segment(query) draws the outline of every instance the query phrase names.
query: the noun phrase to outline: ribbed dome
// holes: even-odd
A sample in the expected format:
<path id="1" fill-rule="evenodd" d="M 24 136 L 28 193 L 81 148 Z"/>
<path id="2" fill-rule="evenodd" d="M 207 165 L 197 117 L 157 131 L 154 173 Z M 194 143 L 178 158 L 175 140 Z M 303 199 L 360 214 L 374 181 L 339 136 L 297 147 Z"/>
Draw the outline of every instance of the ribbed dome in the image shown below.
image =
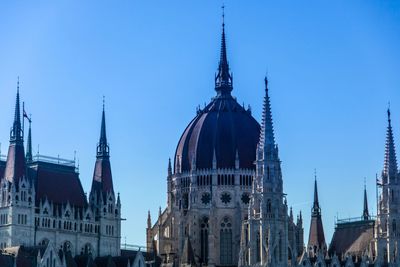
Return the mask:
<path id="1" fill-rule="evenodd" d="M 227 54 L 225 32 L 225 25 L 223 22 L 222 31 L 220 59 L 217 73 L 215 77 L 215 89 L 218 95 L 202 110 L 198 111 L 197 115 L 189 124 L 181 137 L 176 150 L 175 157 L 175 172 L 182 172 L 189 171 L 193 169 L 212 169 L 214 156 L 215 156 L 217 168 L 235 168 L 235 160 L 237 154 L 239 159 L 239 168 L 255 169 L 254 163 L 256 156 L 256 150 L 260 135 L 260 126 L 256 120 L 252 117 L 250 111 L 245 110 L 231 95 L 233 88 L 233 79 L 229 69 Z"/>
<path id="2" fill-rule="evenodd" d="M 235 168 L 236 152 L 239 158 L 239 167 L 253 169 L 255 168 L 256 147 L 260 136 L 260 125 L 252 116 L 249 111 L 245 110 L 230 94 L 225 94 L 216 96 L 203 110 L 199 111 L 197 115 L 189 124 L 181 137 L 176 150 L 175 159 L 175 172 L 183 171 L 190 171 L 194 162 L 196 169 L 211 169 L 213 166 L 213 158 L 215 153 L 217 168 Z"/>

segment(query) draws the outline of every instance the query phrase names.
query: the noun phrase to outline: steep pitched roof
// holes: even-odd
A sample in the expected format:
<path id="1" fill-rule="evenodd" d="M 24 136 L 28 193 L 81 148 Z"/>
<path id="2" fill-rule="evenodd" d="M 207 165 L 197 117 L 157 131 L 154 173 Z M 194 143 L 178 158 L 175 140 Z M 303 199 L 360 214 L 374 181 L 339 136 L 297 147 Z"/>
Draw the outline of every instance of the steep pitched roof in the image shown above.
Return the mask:
<path id="1" fill-rule="evenodd" d="M 23 139 L 23 130 L 21 124 L 20 108 L 19 85 L 19 80 L 18 82 L 16 100 L 15 109 L 14 120 L 12 128 L 10 134 L 10 143 L 8 151 L 7 160 L 4 174 L 4 178 L 12 183 L 14 182 L 18 183 L 19 179 L 25 176 L 26 167 L 25 162 L 25 157 Z"/>
<path id="2" fill-rule="evenodd" d="M 110 192 L 114 193 L 110 160 L 109 159 L 109 146 L 107 142 L 106 131 L 106 126 L 104 105 L 103 104 L 102 118 L 101 123 L 100 138 L 97 147 L 96 161 L 94 171 L 92 184 L 91 191 L 106 193 Z"/>
<path id="3" fill-rule="evenodd" d="M 362 256 L 363 252 L 367 250 L 373 238 L 374 224 L 374 220 L 361 220 L 359 221 L 343 223 L 337 223 L 328 252 L 332 255 L 332 254 L 343 255 L 349 254 L 353 256 Z"/>
<path id="4" fill-rule="evenodd" d="M 316 247 L 318 249 L 322 249 L 326 248 L 326 243 L 324 233 L 320 207 L 318 197 L 317 181 L 315 178 L 314 189 L 314 201 L 312 211 L 311 221 L 310 228 L 308 244 L 308 248 L 312 248 Z"/>
<path id="5" fill-rule="evenodd" d="M 79 173 L 75 172 L 75 168 L 61 165 L 43 162 L 33 162 L 30 171 L 35 183 L 36 197 L 36 203 L 45 198 L 56 204 L 63 204 L 68 202 L 72 205 L 81 207 L 86 206 L 87 202 L 79 177 Z"/>

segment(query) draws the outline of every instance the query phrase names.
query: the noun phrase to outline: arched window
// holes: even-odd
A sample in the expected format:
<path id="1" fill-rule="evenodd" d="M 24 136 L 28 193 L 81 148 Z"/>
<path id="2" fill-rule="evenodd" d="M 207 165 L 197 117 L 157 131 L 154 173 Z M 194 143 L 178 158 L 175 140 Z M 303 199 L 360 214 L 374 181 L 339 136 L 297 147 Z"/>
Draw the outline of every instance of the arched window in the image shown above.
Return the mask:
<path id="1" fill-rule="evenodd" d="M 232 224 L 229 218 L 225 217 L 221 223 L 220 234 L 220 264 L 223 265 L 231 265 L 233 264 L 232 253 Z"/>
<path id="2" fill-rule="evenodd" d="M 397 228 L 396 223 L 396 222 L 393 218 L 392 225 L 392 229 L 394 234 L 396 235 Z"/>
<path id="3" fill-rule="evenodd" d="M 267 201 L 267 213 L 271 213 L 272 211 L 272 206 L 271 201 L 269 198 Z"/>
<path id="4" fill-rule="evenodd" d="M 46 238 L 42 239 L 38 244 L 40 246 L 46 246 L 49 242 L 50 241 Z"/>
<path id="5" fill-rule="evenodd" d="M 256 237 L 256 261 L 259 262 L 261 261 L 261 246 L 260 242 L 261 242 L 260 238 L 260 234 L 261 233 L 257 232 Z"/>
<path id="6" fill-rule="evenodd" d="M 201 262 L 207 264 L 208 262 L 208 235 L 209 219 L 206 217 L 205 217 L 201 220 L 200 225 L 200 236 L 201 254 Z"/>
<path id="7" fill-rule="evenodd" d="M 81 254 L 83 254 L 87 255 L 92 254 L 92 247 L 90 243 L 86 243 L 82 249 L 81 252 Z"/>
<path id="8" fill-rule="evenodd" d="M 69 252 L 73 251 L 72 250 L 72 246 L 71 242 L 67 241 L 65 241 L 62 246 L 62 249 L 64 253 Z"/>

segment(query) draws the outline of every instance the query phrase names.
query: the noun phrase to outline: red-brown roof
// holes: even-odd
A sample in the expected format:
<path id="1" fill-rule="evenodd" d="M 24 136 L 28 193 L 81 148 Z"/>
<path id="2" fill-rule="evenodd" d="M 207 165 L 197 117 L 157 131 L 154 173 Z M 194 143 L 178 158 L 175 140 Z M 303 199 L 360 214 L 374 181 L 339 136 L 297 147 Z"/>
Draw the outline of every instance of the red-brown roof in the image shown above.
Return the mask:
<path id="1" fill-rule="evenodd" d="M 46 198 L 50 201 L 56 204 L 63 204 L 68 202 L 72 205 L 77 206 L 86 206 L 87 202 L 79 177 L 79 174 L 76 172 L 74 167 L 70 167 L 51 163 L 37 162 L 32 165 L 36 191 L 36 202 Z"/>
<path id="2" fill-rule="evenodd" d="M 326 244 L 324 234 L 322 219 L 320 215 L 316 216 L 312 216 L 311 220 L 309 236 L 308 244 L 308 248 L 316 246 L 316 247 L 321 249 L 326 248 Z"/>
<path id="3" fill-rule="evenodd" d="M 4 178 L 5 178 L 11 182 L 15 179 L 19 180 L 20 178 L 24 177 L 26 168 L 25 161 L 24 149 L 23 144 L 17 143 L 12 143 L 9 147 L 6 165 L 4 174 Z"/>
<path id="4" fill-rule="evenodd" d="M 93 177 L 92 187 L 92 191 L 105 192 L 114 192 L 113 189 L 113 183 L 112 179 L 111 166 L 110 162 L 108 158 L 99 158 L 96 160 L 95 167 Z"/>
<path id="5" fill-rule="evenodd" d="M 374 220 L 361 220 L 355 222 L 341 223 L 336 226 L 329 249 L 330 254 L 344 255 L 349 254 L 353 256 L 362 256 L 363 252 L 367 249 L 371 242 L 373 238 L 374 224 Z"/>

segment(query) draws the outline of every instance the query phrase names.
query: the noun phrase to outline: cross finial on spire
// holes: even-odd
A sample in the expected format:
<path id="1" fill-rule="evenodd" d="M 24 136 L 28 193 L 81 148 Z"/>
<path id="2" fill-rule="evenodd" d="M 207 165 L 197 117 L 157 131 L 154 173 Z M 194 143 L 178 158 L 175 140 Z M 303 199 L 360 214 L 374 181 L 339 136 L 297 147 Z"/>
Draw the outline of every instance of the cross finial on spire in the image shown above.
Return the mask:
<path id="1" fill-rule="evenodd" d="M 105 109 L 105 96 L 103 94 L 103 112 Z"/>
<path id="2" fill-rule="evenodd" d="M 222 8 L 222 17 L 223 27 L 224 25 L 225 11 L 225 5 L 224 2 L 221 8 Z"/>

